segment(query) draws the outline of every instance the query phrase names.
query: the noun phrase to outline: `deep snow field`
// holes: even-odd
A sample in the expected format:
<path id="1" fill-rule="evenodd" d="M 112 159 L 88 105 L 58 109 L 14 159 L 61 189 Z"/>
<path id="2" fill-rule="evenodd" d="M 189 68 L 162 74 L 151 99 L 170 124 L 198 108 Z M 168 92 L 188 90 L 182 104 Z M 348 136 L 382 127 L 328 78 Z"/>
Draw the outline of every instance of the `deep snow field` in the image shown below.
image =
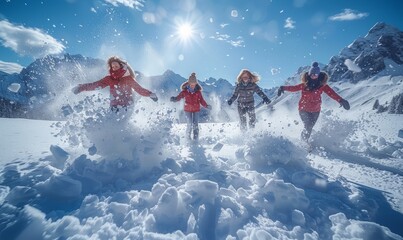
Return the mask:
<path id="1" fill-rule="evenodd" d="M 258 122 L 256 128 L 245 133 L 240 132 L 237 120 L 221 123 L 201 123 L 199 142 L 185 140 L 185 124 L 178 122 L 179 107 L 175 108 L 162 102 L 158 104 L 141 101 L 131 111 L 117 115 L 97 106 L 90 97 L 63 110 L 67 120 L 56 122 L 20 119 L 0 119 L 1 132 L 0 201 L 0 239 L 402 239 L 403 207 L 403 144 L 397 133 L 402 128 L 403 116 L 364 110 L 346 112 L 333 102 L 326 102 L 312 137 L 313 151 L 309 152 L 298 138 L 302 127 L 296 107 L 287 107 L 285 100 L 271 109 L 265 106 L 257 110 Z M 220 114 L 220 106 L 213 106 L 212 114 Z"/>

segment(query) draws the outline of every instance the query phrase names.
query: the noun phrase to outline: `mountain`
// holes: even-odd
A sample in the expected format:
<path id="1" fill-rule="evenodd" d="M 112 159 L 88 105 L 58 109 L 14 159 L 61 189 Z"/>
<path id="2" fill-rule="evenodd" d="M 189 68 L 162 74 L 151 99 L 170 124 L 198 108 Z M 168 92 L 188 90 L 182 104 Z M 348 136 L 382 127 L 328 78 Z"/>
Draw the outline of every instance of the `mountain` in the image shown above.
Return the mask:
<path id="1" fill-rule="evenodd" d="M 7 117 L 19 117 L 34 118 L 51 119 L 57 116 L 48 112 L 48 106 L 54 107 L 54 101 L 59 99 L 59 94 L 65 92 L 67 88 L 70 88 L 78 82 L 85 82 L 94 76 L 101 77 L 101 70 L 104 66 L 104 62 L 100 60 L 84 57 L 81 55 L 75 55 L 66 54 L 55 56 L 48 56 L 36 60 L 18 74 L 10 74 L 4 73 L 0 74 L 0 104 L 3 106 L 0 112 L 0 116 Z"/>
<path id="2" fill-rule="evenodd" d="M 403 32 L 400 30 L 391 26 L 381 22 L 374 25 L 365 37 L 360 37 L 348 46 L 341 50 L 339 54 L 331 58 L 329 64 L 323 69 L 330 74 L 330 81 L 348 81 L 352 83 L 357 83 L 358 81 L 365 80 L 383 71 L 384 75 L 400 75 L 403 73 L 396 71 L 395 66 L 403 64 Z"/>

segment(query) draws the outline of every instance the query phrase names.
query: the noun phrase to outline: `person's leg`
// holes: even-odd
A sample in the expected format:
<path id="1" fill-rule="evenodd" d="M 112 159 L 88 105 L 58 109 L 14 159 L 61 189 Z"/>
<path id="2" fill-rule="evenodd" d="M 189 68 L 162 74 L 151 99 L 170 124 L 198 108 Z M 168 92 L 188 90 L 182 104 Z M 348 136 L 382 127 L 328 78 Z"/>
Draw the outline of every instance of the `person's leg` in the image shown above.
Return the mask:
<path id="1" fill-rule="evenodd" d="M 190 140 L 191 139 L 192 123 L 193 116 L 191 112 L 185 112 L 186 122 L 187 122 L 186 131 L 186 138 Z"/>
<path id="2" fill-rule="evenodd" d="M 192 120 L 193 128 L 194 140 L 198 140 L 199 134 L 199 128 L 198 124 L 199 120 L 199 112 L 194 112 L 193 115 L 193 122 Z"/>
<path id="3" fill-rule="evenodd" d="M 118 105 L 116 106 L 111 106 L 110 108 L 112 112 L 118 113 L 122 111 L 123 109 L 125 113 L 126 111 L 127 113 L 128 109 L 127 106 L 122 106 Z"/>
<path id="4" fill-rule="evenodd" d="M 302 140 L 307 141 L 309 138 L 312 132 L 312 130 L 319 116 L 320 112 L 310 112 L 300 111 L 299 113 L 304 125 L 304 129 L 301 134 L 301 136 Z"/>
<path id="5" fill-rule="evenodd" d="M 246 130 L 247 126 L 246 121 L 246 109 L 247 108 L 243 107 L 238 106 L 238 111 L 240 119 L 240 127 L 242 131 Z"/>
<path id="6" fill-rule="evenodd" d="M 256 117 L 255 108 L 256 107 L 252 106 L 250 107 L 249 107 L 247 111 L 249 116 L 249 124 L 250 128 L 254 128 L 255 127 Z"/>
<path id="7" fill-rule="evenodd" d="M 118 106 L 111 106 L 110 108 L 112 112 L 117 113 L 119 112 L 119 110 Z"/>

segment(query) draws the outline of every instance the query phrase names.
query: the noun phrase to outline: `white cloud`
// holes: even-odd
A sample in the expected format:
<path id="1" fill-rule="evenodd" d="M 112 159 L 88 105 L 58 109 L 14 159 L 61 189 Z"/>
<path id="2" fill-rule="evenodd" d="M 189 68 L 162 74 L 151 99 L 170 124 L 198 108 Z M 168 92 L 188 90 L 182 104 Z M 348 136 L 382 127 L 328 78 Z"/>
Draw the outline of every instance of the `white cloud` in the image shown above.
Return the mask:
<path id="1" fill-rule="evenodd" d="M 333 21 L 348 21 L 360 19 L 368 16 L 370 14 L 366 13 L 360 13 L 354 10 L 350 9 L 343 9 L 345 10 L 341 13 L 339 13 L 328 18 Z"/>
<path id="2" fill-rule="evenodd" d="M 144 0 L 105 0 L 105 2 L 109 3 L 116 7 L 120 4 L 124 6 L 137 9 L 137 10 L 141 10 L 142 7 L 144 7 L 144 3 L 143 5 Z"/>
<path id="3" fill-rule="evenodd" d="M 231 39 L 231 36 L 227 34 L 221 34 L 218 32 L 217 31 L 215 36 L 212 36 L 209 38 L 214 39 L 219 41 L 223 41 L 228 43 L 235 47 L 244 47 L 244 41 L 242 37 L 240 36 L 238 36 L 236 40 Z"/>
<path id="4" fill-rule="evenodd" d="M 9 74 L 16 73 L 20 73 L 23 68 L 24 67 L 16 63 L 9 62 L 5 62 L 0 60 L 0 71 L 1 71 L 5 72 Z"/>
<path id="5" fill-rule="evenodd" d="M 350 59 L 346 59 L 344 62 L 345 66 L 346 65 L 348 69 L 349 70 L 353 72 L 361 72 L 361 68 L 351 60 Z"/>
<path id="6" fill-rule="evenodd" d="M 285 22 L 284 28 L 291 29 L 295 29 L 295 23 L 297 22 L 293 21 L 290 17 L 288 17 Z"/>
<path id="7" fill-rule="evenodd" d="M 17 53 L 21 55 L 35 57 L 33 58 L 45 56 L 49 54 L 57 54 L 62 52 L 65 48 L 65 46 L 52 37 L 41 30 L 36 28 L 27 28 L 23 26 L 18 26 L 11 23 L 3 19 L 0 23 L 0 38 L 4 46 L 10 48 Z"/>

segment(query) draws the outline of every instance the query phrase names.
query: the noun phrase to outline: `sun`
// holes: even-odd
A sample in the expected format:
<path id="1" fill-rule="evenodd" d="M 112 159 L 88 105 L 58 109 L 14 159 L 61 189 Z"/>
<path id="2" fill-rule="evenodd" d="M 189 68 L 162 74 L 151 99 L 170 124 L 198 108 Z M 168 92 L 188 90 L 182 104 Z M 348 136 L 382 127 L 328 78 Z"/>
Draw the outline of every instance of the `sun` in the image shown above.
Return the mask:
<path id="1" fill-rule="evenodd" d="M 197 27 L 199 26 L 197 19 L 182 19 L 178 17 L 175 17 L 172 26 L 172 33 L 170 36 L 173 44 L 177 45 L 181 47 L 191 47 L 194 43 L 198 43 L 203 37 L 201 30 Z"/>
<path id="2" fill-rule="evenodd" d="M 189 23 L 183 23 L 177 26 L 177 34 L 179 38 L 183 41 L 187 41 L 191 39 L 192 38 L 194 34 L 194 30 L 192 25 Z"/>

